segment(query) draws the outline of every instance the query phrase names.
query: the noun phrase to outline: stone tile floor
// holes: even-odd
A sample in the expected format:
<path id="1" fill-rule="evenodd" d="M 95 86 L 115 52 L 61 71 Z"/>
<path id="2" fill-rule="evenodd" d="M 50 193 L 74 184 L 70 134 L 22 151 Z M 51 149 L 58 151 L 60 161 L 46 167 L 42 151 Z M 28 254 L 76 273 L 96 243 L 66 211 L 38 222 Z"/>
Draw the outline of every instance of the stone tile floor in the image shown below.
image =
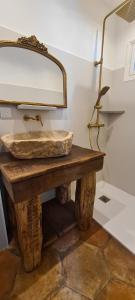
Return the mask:
<path id="1" fill-rule="evenodd" d="M 0 300 L 84 300 L 135 300 L 135 256 L 130 253 L 106 232 L 96 223 L 93 221 L 90 230 L 84 233 L 75 228 L 55 242 L 52 246 L 44 249 L 41 267 L 31 273 L 25 273 L 22 266 L 20 259 L 13 245 L 9 251 L 4 251 L 0 253 Z"/>

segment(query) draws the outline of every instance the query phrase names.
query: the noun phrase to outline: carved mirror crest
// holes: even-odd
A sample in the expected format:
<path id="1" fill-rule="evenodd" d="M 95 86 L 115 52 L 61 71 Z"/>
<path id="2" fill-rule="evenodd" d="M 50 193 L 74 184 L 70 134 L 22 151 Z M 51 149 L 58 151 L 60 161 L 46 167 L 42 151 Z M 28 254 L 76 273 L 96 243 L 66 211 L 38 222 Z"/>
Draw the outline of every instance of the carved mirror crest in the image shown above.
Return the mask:
<path id="1" fill-rule="evenodd" d="M 16 105 L 21 104 L 49 106 L 62 107 L 67 107 L 67 85 L 66 72 L 61 62 L 56 58 L 52 55 L 48 53 L 48 49 L 44 44 L 39 42 L 35 36 L 28 37 L 22 37 L 15 41 L 1 40 L 0 43 L 0 104 L 12 104 Z"/>

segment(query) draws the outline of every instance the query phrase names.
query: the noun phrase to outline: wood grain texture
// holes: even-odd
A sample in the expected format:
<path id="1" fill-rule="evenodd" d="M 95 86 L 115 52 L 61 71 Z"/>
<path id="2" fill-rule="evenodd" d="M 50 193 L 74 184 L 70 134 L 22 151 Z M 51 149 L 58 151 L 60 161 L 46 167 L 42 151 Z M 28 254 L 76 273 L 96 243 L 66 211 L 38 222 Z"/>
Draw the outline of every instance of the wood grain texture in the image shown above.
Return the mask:
<path id="1" fill-rule="evenodd" d="M 23 180 L 41 175 L 50 173 L 59 170 L 64 170 L 67 168 L 75 167 L 76 166 L 80 166 L 84 163 L 86 162 L 88 163 L 97 159 L 102 158 L 103 158 L 105 154 L 101 152 L 94 151 L 76 146 L 75 147 L 73 144 L 71 153 L 67 156 L 62 157 L 58 158 L 40 159 L 22 160 L 14 159 L 8 160 L 8 163 L 1 163 L 1 155 L 0 158 L 0 167 L 2 172 L 7 179 L 11 182 L 17 182 Z"/>
<path id="2" fill-rule="evenodd" d="M 56 188 L 56 199 L 61 205 L 62 203 L 62 205 L 71 200 L 71 184 L 64 184 Z"/>
<path id="3" fill-rule="evenodd" d="M 0 155 L 0 169 L 3 182 L 13 202 L 15 208 L 17 224 L 17 230 L 20 248 L 24 262 L 25 271 L 32 271 L 35 267 L 39 265 L 41 258 L 42 236 L 40 219 L 41 221 L 41 206 L 40 199 L 38 195 L 53 188 L 57 188 L 58 194 L 58 201 L 62 203 L 66 202 L 70 197 L 69 188 L 68 186 L 71 181 L 77 180 L 76 200 L 76 216 L 80 230 L 86 230 L 89 228 L 93 210 L 95 191 L 95 173 L 103 168 L 104 153 L 81 148 L 77 146 L 73 146 L 71 153 L 65 157 L 45 159 L 19 160 L 12 157 L 8 153 Z"/>
<path id="4" fill-rule="evenodd" d="M 23 257 L 24 267 L 27 272 L 31 271 L 39 265 L 41 260 L 42 235 L 41 224 L 41 203 L 39 195 L 38 197 L 33 198 L 28 201 L 25 201 L 15 204 L 15 208 L 17 224 L 18 234 L 18 238 L 21 252 Z"/>
<path id="5" fill-rule="evenodd" d="M 82 178 L 78 180 L 77 181 L 76 191 L 75 204 L 75 213 L 78 225 L 80 229 L 80 230 L 84 230 L 84 231 L 89 229 L 91 222 L 91 221 L 93 214 L 94 203 L 96 186 L 96 173 L 94 172 L 90 172 L 92 173 L 87 174 Z"/>
<path id="6" fill-rule="evenodd" d="M 83 177 L 84 176 L 88 173 L 92 172 L 94 169 L 95 173 L 103 168 L 103 157 L 93 160 L 87 161 L 83 163 L 80 166 L 79 164 L 74 166 L 68 167 L 64 169 L 60 168 L 53 172 L 41 175 L 17 182 L 13 183 L 8 181 L 6 177 L 5 177 L 3 173 L 3 181 L 10 196 L 15 202 L 20 202 L 24 200 L 28 200 L 34 196 L 32 195 L 37 195 L 49 190 L 50 189 L 55 188 L 63 184 L 68 184 L 70 179 L 71 183 L 73 181 Z"/>

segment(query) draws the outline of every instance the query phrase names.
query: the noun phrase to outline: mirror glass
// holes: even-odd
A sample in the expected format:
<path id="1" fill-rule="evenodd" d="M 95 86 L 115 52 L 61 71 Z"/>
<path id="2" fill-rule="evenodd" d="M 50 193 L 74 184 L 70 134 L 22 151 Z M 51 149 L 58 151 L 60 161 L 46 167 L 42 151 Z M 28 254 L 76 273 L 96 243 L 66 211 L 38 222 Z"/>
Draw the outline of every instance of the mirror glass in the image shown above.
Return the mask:
<path id="1" fill-rule="evenodd" d="M 35 103 L 38 105 L 55 105 L 62 106 L 65 102 L 63 88 L 63 74 L 61 70 L 58 65 L 47 57 L 35 52 L 26 49 L 14 47 L 10 47 L 1 47 L 0 50 L 0 100 L 19 102 L 22 103 L 26 102 L 31 104 Z"/>

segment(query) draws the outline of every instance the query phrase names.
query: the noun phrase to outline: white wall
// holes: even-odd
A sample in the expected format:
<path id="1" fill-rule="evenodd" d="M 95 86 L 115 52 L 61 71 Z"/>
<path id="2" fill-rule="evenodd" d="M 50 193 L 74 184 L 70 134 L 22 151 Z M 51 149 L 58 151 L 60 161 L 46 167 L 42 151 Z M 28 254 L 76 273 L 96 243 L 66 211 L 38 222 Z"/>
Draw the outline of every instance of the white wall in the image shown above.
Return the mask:
<path id="1" fill-rule="evenodd" d="M 95 30 L 97 26 L 96 22 L 97 18 L 96 13 L 96 3 L 92 4 L 92 13 L 90 18 L 91 3 L 94 1 L 77 1 L 64 1 L 60 0 L 46 1 L 41 0 L 41 1 L 32 0 L 28 1 L 26 0 L 22 1 L 18 0 L 10 2 L 9 0 L 4 1 L 6 2 L 1 1 L 1 5 L 2 9 L 0 15 L 1 24 L 25 35 L 35 34 L 41 40 L 60 49 L 67 51 L 79 56 L 89 59 L 92 47 L 94 46 Z M 104 12 L 103 11 L 102 5 L 100 5 L 101 11 L 101 16 Z"/>
<path id="2" fill-rule="evenodd" d="M 57 48 L 89 60 L 93 61 L 93 57 L 95 52 L 95 45 L 97 30 L 101 31 L 101 25 L 104 17 L 109 9 L 104 3 L 104 1 L 96 0 L 73 0 L 75 1 L 70 0 L 66 1 L 60 0 L 54 0 L 50 1 L 46 0 L 39 0 L 41 1 L 32 0 L 26 1 L 28 0 L 16 0 L 12 1 L 6 0 L 4 2 L 0 0 L 1 7 L 0 14 L 0 25 L 7 27 L 12 30 L 19 32 L 25 35 L 29 35 L 34 34 L 42 41 Z M 111 38 L 109 34 L 110 42 L 111 44 Z"/>

